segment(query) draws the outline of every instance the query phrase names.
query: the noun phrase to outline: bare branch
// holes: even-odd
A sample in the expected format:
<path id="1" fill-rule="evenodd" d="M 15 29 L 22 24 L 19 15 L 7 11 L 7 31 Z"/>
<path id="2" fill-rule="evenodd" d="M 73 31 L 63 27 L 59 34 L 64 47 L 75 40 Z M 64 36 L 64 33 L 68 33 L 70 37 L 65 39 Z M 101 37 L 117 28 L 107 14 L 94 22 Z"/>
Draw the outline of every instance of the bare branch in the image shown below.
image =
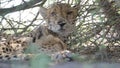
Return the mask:
<path id="1" fill-rule="evenodd" d="M 9 13 L 22 10 L 28 9 L 33 7 L 37 7 L 34 5 L 42 1 L 45 2 L 47 0 L 30 0 L 29 2 L 25 2 L 22 4 L 9 8 L 0 8 L 0 16 L 3 16 Z M 43 4 L 42 2 L 41 4 Z"/>

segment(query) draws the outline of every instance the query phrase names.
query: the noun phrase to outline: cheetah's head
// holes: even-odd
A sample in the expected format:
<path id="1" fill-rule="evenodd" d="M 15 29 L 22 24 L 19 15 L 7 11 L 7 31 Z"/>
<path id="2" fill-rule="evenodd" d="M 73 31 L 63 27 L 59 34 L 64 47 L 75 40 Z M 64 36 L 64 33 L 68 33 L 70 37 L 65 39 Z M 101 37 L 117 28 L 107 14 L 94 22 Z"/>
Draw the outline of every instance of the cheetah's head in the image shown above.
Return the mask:
<path id="1" fill-rule="evenodd" d="M 76 18 L 78 14 L 78 6 L 71 7 L 71 5 L 63 3 L 54 3 L 56 4 L 52 4 L 50 7 L 46 8 L 41 7 L 40 12 L 43 17 L 46 21 L 48 26 L 48 29 L 52 30 L 54 32 L 59 34 L 63 36 L 68 36 L 74 29 Z"/>

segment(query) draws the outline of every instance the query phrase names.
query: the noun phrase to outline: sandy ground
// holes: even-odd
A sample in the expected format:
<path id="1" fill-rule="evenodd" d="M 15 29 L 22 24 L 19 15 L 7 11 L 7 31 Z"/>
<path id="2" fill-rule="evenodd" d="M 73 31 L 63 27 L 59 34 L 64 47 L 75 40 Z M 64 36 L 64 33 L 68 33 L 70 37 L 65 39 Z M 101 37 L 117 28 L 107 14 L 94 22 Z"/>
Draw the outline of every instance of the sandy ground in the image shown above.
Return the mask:
<path id="1" fill-rule="evenodd" d="M 50 66 L 49 68 L 120 68 L 120 64 L 118 63 L 93 63 L 89 64 L 85 63 L 71 62 L 66 62 L 68 63 L 62 63 Z M 0 62 L 0 68 L 31 68 L 28 63 L 27 61 L 22 61 L 8 62 L 2 62 L 4 61 Z M 42 67 L 37 67 L 40 68 Z"/>
<path id="2" fill-rule="evenodd" d="M 89 64 L 87 63 L 83 63 L 71 62 L 67 62 L 69 63 L 62 64 L 58 64 L 54 66 L 50 67 L 51 68 L 120 68 L 120 64 L 116 63 L 93 63 Z"/>

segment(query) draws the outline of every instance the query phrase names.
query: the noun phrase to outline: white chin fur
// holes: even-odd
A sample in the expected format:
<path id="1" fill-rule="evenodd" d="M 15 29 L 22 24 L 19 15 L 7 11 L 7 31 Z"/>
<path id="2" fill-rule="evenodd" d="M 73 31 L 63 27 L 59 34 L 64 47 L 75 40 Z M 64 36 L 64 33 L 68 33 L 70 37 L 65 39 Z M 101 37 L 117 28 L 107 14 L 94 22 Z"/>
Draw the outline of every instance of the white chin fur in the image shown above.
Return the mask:
<path id="1" fill-rule="evenodd" d="M 52 25 L 54 26 L 49 26 L 48 30 L 49 29 L 52 30 L 54 32 L 59 32 L 60 28 L 60 26 L 58 25 Z"/>

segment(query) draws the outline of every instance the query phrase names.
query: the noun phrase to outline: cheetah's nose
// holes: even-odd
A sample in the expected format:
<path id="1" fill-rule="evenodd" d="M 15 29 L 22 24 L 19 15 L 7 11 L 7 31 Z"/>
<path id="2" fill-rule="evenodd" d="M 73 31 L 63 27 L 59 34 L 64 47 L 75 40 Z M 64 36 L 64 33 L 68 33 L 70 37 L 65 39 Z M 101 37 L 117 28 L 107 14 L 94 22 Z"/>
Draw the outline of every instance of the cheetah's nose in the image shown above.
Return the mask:
<path id="1" fill-rule="evenodd" d="M 62 28 L 66 23 L 62 21 L 59 21 L 58 23 Z"/>

